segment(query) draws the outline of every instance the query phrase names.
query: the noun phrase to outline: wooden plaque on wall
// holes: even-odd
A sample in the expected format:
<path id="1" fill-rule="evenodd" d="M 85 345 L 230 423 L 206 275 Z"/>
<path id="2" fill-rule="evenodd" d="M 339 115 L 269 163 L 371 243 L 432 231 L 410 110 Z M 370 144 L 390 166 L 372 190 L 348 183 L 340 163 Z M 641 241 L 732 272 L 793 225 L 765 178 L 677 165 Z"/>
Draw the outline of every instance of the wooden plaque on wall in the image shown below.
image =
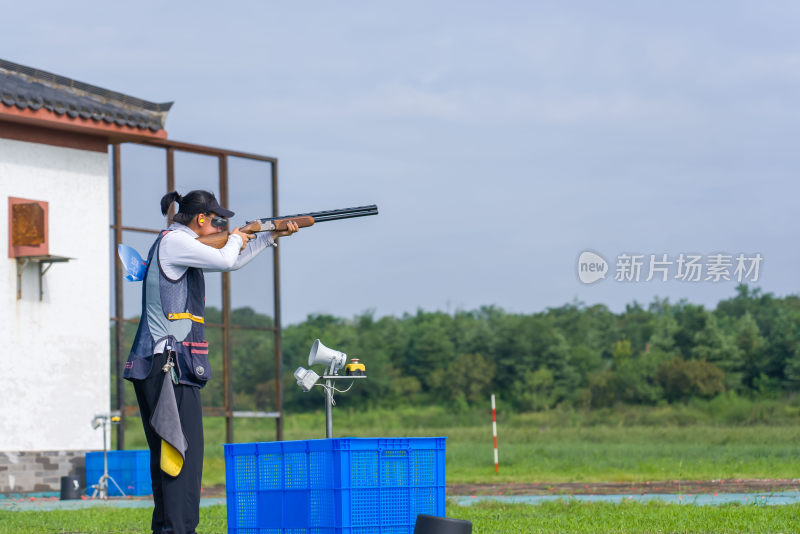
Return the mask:
<path id="1" fill-rule="evenodd" d="M 8 232 L 9 258 L 48 255 L 49 251 L 48 228 L 48 202 L 13 197 L 9 197 L 8 212 Z"/>

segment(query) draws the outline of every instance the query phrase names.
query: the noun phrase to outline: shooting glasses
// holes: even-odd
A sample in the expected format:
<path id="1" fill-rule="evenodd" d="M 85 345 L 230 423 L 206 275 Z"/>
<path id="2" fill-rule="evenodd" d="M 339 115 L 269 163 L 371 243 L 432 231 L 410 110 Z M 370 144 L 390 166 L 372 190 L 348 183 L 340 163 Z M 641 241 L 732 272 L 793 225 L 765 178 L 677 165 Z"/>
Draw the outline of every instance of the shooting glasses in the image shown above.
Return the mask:
<path id="1" fill-rule="evenodd" d="M 211 219 L 211 223 L 213 227 L 221 229 L 226 229 L 228 224 L 228 219 L 220 216 L 215 216 Z"/>

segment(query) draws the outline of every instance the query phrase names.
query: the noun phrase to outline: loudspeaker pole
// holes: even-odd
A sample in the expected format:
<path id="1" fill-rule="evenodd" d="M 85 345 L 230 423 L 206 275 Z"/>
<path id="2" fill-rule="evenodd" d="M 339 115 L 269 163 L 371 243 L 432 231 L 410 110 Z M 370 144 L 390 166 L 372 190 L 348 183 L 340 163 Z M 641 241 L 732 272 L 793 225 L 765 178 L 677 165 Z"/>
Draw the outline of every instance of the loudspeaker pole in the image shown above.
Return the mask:
<path id="1" fill-rule="evenodd" d="M 332 436 L 332 399 L 333 395 L 332 382 L 330 378 L 326 378 L 325 382 L 326 386 L 326 396 L 325 394 L 326 403 L 325 408 L 326 412 L 326 438 L 331 440 Z"/>

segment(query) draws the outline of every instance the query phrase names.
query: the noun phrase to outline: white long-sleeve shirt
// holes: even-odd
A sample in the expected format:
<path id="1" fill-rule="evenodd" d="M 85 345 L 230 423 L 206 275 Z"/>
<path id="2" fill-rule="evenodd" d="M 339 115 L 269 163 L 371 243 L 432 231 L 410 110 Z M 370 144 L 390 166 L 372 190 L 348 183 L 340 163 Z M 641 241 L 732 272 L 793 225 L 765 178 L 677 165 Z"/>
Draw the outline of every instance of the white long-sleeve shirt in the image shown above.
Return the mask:
<path id="1" fill-rule="evenodd" d="M 168 277 L 174 280 L 180 278 L 186 271 L 190 267 L 200 268 L 207 272 L 231 271 L 239 269 L 248 263 L 267 247 L 273 245 L 274 241 L 270 232 L 261 232 L 257 234 L 256 238 L 249 241 L 244 251 L 239 254 L 243 240 L 238 236 L 231 233 L 225 246 L 219 249 L 203 244 L 195 239 L 199 236 L 187 226 L 179 223 L 173 223 L 169 228 L 170 232 L 163 237 L 160 245 L 159 256 L 161 268 Z"/>
<path id="2" fill-rule="evenodd" d="M 180 223 L 174 223 L 167 229 L 171 230 L 162 239 L 160 243 L 158 257 L 161 268 L 166 276 L 173 280 L 180 278 L 189 267 L 199 268 L 206 272 L 233 271 L 242 267 L 251 261 L 262 251 L 275 243 L 270 232 L 261 232 L 257 234 L 255 239 L 249 241 L 244 251 L 239 253 L 243 240 L 237 235 L 231 234 L 225 246 L 219 249 L 204 244 L 195 239 L 199 236 L 187 226 Z M 162 353 L 167 340 L 163 340 L 154 347 L 154 354 Z"/>

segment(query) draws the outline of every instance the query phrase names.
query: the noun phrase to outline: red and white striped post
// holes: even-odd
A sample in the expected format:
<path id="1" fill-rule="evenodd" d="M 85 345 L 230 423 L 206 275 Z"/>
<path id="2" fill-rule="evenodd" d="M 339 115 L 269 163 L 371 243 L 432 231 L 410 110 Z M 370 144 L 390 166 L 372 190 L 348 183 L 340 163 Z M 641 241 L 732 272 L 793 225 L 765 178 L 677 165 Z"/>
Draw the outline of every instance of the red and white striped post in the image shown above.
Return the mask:
<path id="1" fill-rule="evenodd" d="M 494 456 L 495 472 L 498 473 L 499 471 L 498 453 L 497 438 L 496 410 L 495 398 L 494 394 L 491 395 L 492 417 L 493 438 L 494 442 Z"/>

